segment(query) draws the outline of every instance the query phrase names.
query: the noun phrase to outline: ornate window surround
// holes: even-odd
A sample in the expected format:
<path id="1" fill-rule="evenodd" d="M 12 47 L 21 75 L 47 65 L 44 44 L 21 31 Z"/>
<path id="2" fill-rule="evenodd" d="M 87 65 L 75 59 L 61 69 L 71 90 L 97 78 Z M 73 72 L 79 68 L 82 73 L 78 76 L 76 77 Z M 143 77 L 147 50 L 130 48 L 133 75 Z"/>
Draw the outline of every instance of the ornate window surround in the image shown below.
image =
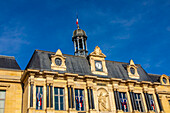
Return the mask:
<path id="1" fill-rule="evenodd" d="M 91 66 L 91 72 L 94 74 L 103 75 L 107 75 L 108 73 L 106 66 L 105 59 L 106 55 L 103 54 L 101 50 L 97 45 L 92 53 L 91 52 L 89 56 L 90 60 L 89 58 Z M 95 66 L 95 61 L 101 61 L 102 63 L 102 65 L 103 71 L 96 71 Z"/>
<path id="2" fill-rule="evenodd" d="M 162 85 L 169 85 L 169 77 L 167 75 L 164 74 L 160 77 L 160 81 Z M 166 83 L 162 80 L 165 79 L 166 79 Z"/>
<path id="3" fill-rule="evenodd" d="M 61 105 L 60 107 L 61 104 L 60 101 L 60 97 L 63 97 L 63 107 L 62 111 L 65 110 L 65 90 L 64 89 L 66 88 L 62 87 L 54 87 L 54 103 L 56 102 L 55 99 L 56 95 L 58 97 L 58 110 L 62 110 L 61 109 Z M 55 94 L 55 89 L 59 90 L 58 91 L 58 94 Z M 64 90 L 63 91 L 63 94 L 60 94 L 60 89 Z M 54 107 L 55 109 L 56 111 L 57 109 L 55 107 Z M 54 106 L 55 106 L 57 105 L 54 104 Z"/>
<path id="4" fill-rule="evenodd" d="M 140 77 L 137 70 L 138 67 L 134 64 L 133 60 L 131 58 L 130 63 L 127 67 L 128 74 L 130 78 L 139 79 Z M 133 68 L 135 72 L 134 71 L 134 75 L 131 71 L 131 68 Z"/>
<path id="5" fill-rule="evenodd" d="M 66 71 L 66 67 L 65 62 L 66 57 L 64 57 L 60 49 L 58 49 L 56 53 L 54 54 L 56 55 L 51 55 L 51 60 L 52 64 L 51 65 L 51 69 L 56 70 Z M 56 65 L 55 60 L 56 59 L 58 58 L 61 59 L 62 62 L 61 65 Z"/>

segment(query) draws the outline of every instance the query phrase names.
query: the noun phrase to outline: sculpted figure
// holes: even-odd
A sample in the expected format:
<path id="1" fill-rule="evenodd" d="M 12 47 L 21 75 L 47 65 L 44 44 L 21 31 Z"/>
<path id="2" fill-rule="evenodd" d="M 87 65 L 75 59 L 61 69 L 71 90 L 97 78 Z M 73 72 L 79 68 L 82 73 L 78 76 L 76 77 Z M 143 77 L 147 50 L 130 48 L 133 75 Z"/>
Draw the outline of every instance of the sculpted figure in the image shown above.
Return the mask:
<path id="1" fill-rule="evenodd" d="M 106 105 L 107 105 L 106 102 L 107 104 L 107 100 L 108 94 L 105 94 L 105 95 L 101 92 L 98 96 L 98 101 L 99 107 L 99 111 L 109 111 Z"/>

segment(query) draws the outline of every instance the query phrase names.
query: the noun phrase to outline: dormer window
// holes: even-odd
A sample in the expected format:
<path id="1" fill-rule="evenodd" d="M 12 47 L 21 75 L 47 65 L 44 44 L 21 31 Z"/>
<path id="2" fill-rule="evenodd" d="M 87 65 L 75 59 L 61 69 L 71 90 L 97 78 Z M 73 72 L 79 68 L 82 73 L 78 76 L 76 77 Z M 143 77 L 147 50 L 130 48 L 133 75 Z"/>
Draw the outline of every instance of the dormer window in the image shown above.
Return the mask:
<path id="1" fill-rule="evenodd" d="M 138 67 L 134 64 L 133 60 L 130 60 L 130 63 L 127 67 L 128 74 L 130 78 L 139 79 L 139 75 L 137 69 Z"/>
<path id="2" fill-rule="evenodd" d="M 55 70 L 66 71 L 66 67 L 65 62 L 66 57 L 63 56 L 61 51 L 59 48 L 56 53 L 54 54 L 56 55 L 51 55 L 51 59 L 52 63 L 51 65 L 51 69 Z"/>
<path id="3" fill-rule="evenodd" d="M 91 52 L 89 56 L 90 60 L 91 70 L 93 74 L 102 75 L 107 75 L 108 74 L 106 66 L 105 57 L 106 57 L 102 52 L 98 46 L 96 46 L 94 51 L 92 53 Z"/>
<path id="4" fill-rule="evenodd" d="M 169 77 L 167 75 L 163 74 L 160 78 L 160 80 L 161 84 L 165 85 L 169 85 Z"/>

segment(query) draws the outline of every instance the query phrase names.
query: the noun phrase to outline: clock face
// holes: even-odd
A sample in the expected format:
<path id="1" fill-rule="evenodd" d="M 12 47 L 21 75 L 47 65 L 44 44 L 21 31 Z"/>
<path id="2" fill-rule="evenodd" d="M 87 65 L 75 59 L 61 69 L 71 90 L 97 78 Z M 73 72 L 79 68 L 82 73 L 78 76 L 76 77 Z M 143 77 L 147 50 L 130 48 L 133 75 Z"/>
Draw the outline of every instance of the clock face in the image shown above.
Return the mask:
<path id="1" fill-rule="evenodd" d="M 96 71 L 103 71 L 102 66 L 102 62 L 100 61 L 95 61 L 95 65 Z"/>
<path id="2" fill-rule="evenodd" d="M 55 60 L 55 64 L 59 66 L 62 64 L 62 60 L 60 58 L 56 58 Z"/>

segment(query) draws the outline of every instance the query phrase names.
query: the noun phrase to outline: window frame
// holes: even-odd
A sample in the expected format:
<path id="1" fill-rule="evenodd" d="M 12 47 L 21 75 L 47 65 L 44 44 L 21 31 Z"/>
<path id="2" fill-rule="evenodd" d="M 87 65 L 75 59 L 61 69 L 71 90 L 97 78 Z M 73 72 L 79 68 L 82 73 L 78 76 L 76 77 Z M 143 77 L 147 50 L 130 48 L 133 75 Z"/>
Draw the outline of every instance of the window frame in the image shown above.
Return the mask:
<path id="1" fill-rule="evenodd" d="M 43 108 L 44 104 L 44 87 L 43 86 L 36 85 L 36 110 L 42 110 L 44 109 L 44 106 Z M 40 87 L 41 88 L 42 87 L 42 109 L 41 108 L 39 109 L 37 107 L 37 88 Z"/>
<path id="2" fill-rule="evenodd" d="M 141 93 L 134 93 L 135 98 L 134 96 L 135 102 L 136 106 L 137 105 L 137 109 L 139 112 L 145 112 L 144 107 L 142 95 Z M 140 99 L 138 97 L 139 95 Z M 140 104 L 141 101 L 141 106 Z M 142 107 L 142 111 L 141 110 Z M 138 96 L 136 96 L 136 95 L 137 95 Z M 137 100 L 136 98 L 137 97 Z M 139 104 L 137 104 L 137 103 L 138 103 Z"/>
<path id="3" fill-rule="evenodd" d="M 54 87 L 54 106 L 54 110 L 61 111 L 64 111 L 66 107 L 65 106 L 65 88 L 63 87 Z M 55 97 L 58 96 L 58 107 L 59 109 L 58 110 L 55 108 L 56 104 L 55 106 L 56 103 L 55 102 Z M 62 97 L 63 96 L 63 110 L 61 110 L 60 103 L 60 97 Z M 63 89 L 63 95 L 61 95 L 60 94 L 60 89 Z M 58 88 L 58 94 L 55 94 L 55 89 Z"/>
<path id="4" fill-rule="evenodd" d="M 148 96 L 150 103 L 152 111 L 156 112 L 156 108 L 155 101 L 153 95 L 154 94 L 148 94 Z M 150 101 L 153 101 L 155 109 L 153 111 L 152 106 L 152 102 Z"/>
<path id="5" fill-rule="evenodd" d="M 120 99 L 121 105 L 122 106 L 122 110 L 123 112 L 131 112 L 129 111 L 128 97 L 127 97 L 127 92 L 119 92 L 119 99 Z M 126 105 L 127 105 L 127 111 L 125 111 L 125 109 L 123 108 L 123 106 L 122 106 L 122 99 L 124 103 L 124 100 L 126 100 L 126 102 L 127 104 Z M 125 94 L 125 98 L 123 98 L 123 94 Z M 122 97 L 122 98 L 121 97 Z M 126 98 L 126 99 L 125 99 Z"/>
<path id="6" fill-rule="evenodd" d="M 3 109 L 3 113 L 5 112 L 5 106 L 6 94 L 6 90 L 0 90 L 0 92 L 3 91 L 1 92 L 5 92 L 5 97 L 4 98 L 0 98 L 0 100 L 4 100 L 4 108 L 0 108 L 1 109 Z"/>
<path id="7" fill-rule="evenodd" d="M 84 111 L 86 110 L 85 105 L 85 93 L 84 89 L 80 89 L 76 88 L 74 90 L 74 94 L 75 102 L 74 100 L 75 104 L 75 107 L 76 111 L 79 111 L 79 112 Z M 81 110 L 80 106 L 79 109 L 79 110 L 77 110 L 76 97 L 78 97 L 80 99 L 82 97 L 84 110 Z M 80 90 L 82 90 L 82 96 L 81 97 L 80 97 L 79 93 L 80 95 Z M 78 96 L 76 96 L 76 92 L 75 94 L 76 90 L 78 90 Z"/>

